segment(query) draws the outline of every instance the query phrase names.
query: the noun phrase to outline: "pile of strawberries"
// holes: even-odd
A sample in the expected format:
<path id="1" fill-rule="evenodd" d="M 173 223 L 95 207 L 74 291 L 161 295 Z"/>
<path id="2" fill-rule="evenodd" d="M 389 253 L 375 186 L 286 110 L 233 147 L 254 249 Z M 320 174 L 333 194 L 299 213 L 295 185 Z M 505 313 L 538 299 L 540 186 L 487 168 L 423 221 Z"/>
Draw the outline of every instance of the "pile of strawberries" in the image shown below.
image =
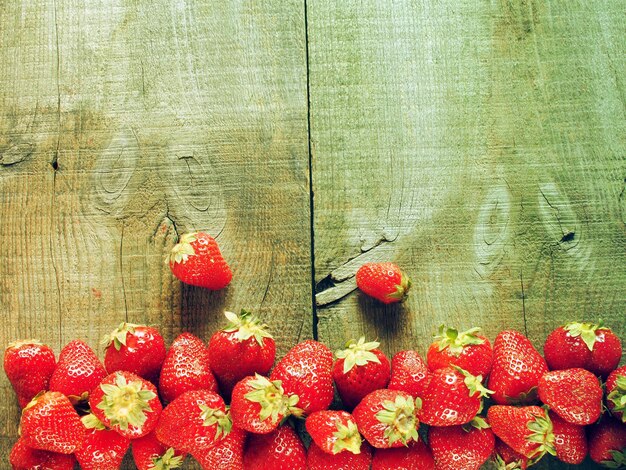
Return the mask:
<path id="1" fill-rule="evenodd" d="M 523 334 L 512 330 L 500 331 L 493 344 L 476 327 L 464 332 L 441 326 L 427 352 L 426 360 L 415 350 L 399 351 L 390 360 L 375 341 L 352 340 L 335 353 L 318 341 L 310 340 L 297 344 L 275 364 L 276 345 L 266 326 L 248 311 L 238 315 L 226 311 L 228 326 L 214 333 L 207 343 L 190 333 L 181 333 L 168 348 L 156 327 L 123 323 L 104 339 L 104 362 L 83 340 L 73 340 L 62 349 L 57 361 L 50 347 L 32 340 L 13 343 L 5 350 L 4 367 L 22 409 L 19 436 L 9 455 L 14 470 L 72 470 L 77 462 L 82 469 L 102 470 L 119 469 L 129 448 L 138 469 L 166 470 L 180 467 L 186 458 L 194 458 L 204 469 L 253 470 L 427 470 L 473 470 L 489 461 L 501 469 L 527 468 L 549 454 L 568 464 L 581 464 L 587 457 L 609 468 L 626 467 L 626 366 L 619 367 L 622 352 L 620 339 L 606 326 L 574 322 L 555 329 L 546 339 L 543 357 Z M 220 260 L 218 274 L 206 267 L 198 253 L 202 250 L 210 257 L 221 256 L 213 239 L 194 233 L 175 247 L 171 262 L 176 276 L 212 288 L 223 288 L 231 279 Z M 356 276 L 361 290 L 386 302 L 402 301 L 411 283 L 393 264 L 365 265 Z M 191 274 L 175 270 L 191 260 L 194 264 Z"/>

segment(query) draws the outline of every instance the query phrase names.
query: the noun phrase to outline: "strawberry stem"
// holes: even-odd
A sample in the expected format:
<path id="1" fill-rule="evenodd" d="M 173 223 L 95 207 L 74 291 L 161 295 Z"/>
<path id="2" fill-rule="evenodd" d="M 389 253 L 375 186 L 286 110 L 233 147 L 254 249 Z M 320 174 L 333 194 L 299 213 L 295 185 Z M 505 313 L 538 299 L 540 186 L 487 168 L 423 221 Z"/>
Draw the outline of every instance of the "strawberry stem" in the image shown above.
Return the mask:
<path id="1" fill-rule="evenodd" d="M 365 342 L 365 337 L 361 336 L 358 341 L 354 340 L 350 340 L 346 345 L 348 349 L 341 350 L 336 352 L 336 357 L 340 359 L 344 359 L 343 372 L 345 375 L 356 366 L 363 366 L 370 362 L 372 362 L 380 364 L 380 361 L 376 355 L 371 351 L 379 347 L 380 343 L 375 341 L 369 342 Z"/>
<path id="2" fill-rule="evenodd" d="M 147 413 L 152 411 L 148 401 L 156 398 L 156 394 L 149 390 L 144 390 L 142 381 L 133 381 L 127 382 L 124 376 L 117 374 L 114 384 L 102 384 L 100 387 L 104 393 L 102 400 L 96 407 L 103 411 L 111 426 L 118 426 L 124 430 L 130 426 L 139 427 L 144 424 L 147 419 Z"/>
<path id="3" fill-rule="evenodd" d="M 264 338 L 272 338 L 272 336 L 267 330 L 267 324 L 262 324 L 260 320 L 250 312 L 242 309 L 239 316 L 233 312 L 225 311 L 224 313 L 230 324 L 222 331 L 229 332 L 236 332 L 235 338 L 241 342 L 245 341 L 253 337 L 261 347 L 264 345 Z"/>

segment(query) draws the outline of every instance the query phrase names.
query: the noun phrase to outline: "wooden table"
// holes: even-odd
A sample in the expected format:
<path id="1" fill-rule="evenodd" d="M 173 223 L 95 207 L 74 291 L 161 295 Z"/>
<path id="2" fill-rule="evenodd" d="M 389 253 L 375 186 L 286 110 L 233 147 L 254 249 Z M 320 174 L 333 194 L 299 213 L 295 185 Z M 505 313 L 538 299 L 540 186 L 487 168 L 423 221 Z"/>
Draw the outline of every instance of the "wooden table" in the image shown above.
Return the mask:
<path id="1" fill-rule="evenodd" d="M 168 341 L 183 330 L 208 338 L 223 322 L 222 311 L 246 308 L 258 312 L 272 327 L 282 355 L 299 340 L 315 337 L 336 349 L 352 337 L 378 338 L 389 353 L 408 347 L 424 352 L 437 325 L 482 326 L 491 339 L 503 327 L 521 330 L 540 346 L 550 329 L 567 320 L 602 318 L 626 339 L 626 235 L 625 2 L 568 0 L 283 1 L 119 0 L 7 0 L 0 3 L 0 225 L 1 342 L 35 336 L 58 350 L 76 336 L 97 347 L 99 338 L 122 321 L 157 324 Z M 215 236 L 234 271 L 234 282 L 223 292 L 211 292 L 183 286 L 172 277 L 163 259 L 180 233 L 203 228 Z M 354 272 L 363 262 L 393 259 L 407 271 L 415 283 L 407 303 L 386 308 L 355 292 Z M 0 379 L 0 461 L 4 462 L 16 435 L 19 411 L 4 374 Z"/>

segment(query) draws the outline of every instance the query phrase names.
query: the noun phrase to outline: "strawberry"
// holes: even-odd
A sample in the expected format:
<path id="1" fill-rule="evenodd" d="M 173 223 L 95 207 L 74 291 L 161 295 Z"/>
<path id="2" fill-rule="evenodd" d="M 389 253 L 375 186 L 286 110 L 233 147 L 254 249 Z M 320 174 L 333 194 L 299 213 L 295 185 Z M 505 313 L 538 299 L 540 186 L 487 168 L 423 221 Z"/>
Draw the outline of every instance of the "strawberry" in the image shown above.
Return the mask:
<path id="1" fill-rule="evenodd" d="M 271 381 L 280 380 L 286 395 L 297 395 L 299 399 L 297 406 L 307 414 L 328 408 L 334 397 L 334 391 L 331 373 L 333 361 L 332 353 L 328 347 L 321 343 L 313 340 L 308 340 L 294 346 L 278 363 L 272 372 L 270 377 Z"/>
<path id="2" fill-rule="evenodd" d="M 495 439 L 495 445 L 494 454 L 492 455 L 492 459 L 495 465 L 498 470 L 525 470 L 528 466 L 529 459 L 514 450 L 507 444 L 497 437 Z"/>
<path id="3" fill-rule="evenodd" d="M 618 366 L 622 353 L 620 340 L 610 329 L 599 324 L 574 322 L 557 328 L 547 336 L 544 346 L 544 355 L 550 370 L 556 370 L 574 368 L 582 368 L 590 371 L 605 378 Z"/>
<path id="4" fill-rule="evenodd" d="M 547 404 L 551 409 L 566 421 L 581 426 L 590 424 L 598 420 L 602 412 L 602 405 L 603 391 L 596 376 L 584 369 L 576 368 L 547 372 L 540 378 L 538 389 L 539 397 L 543 403 Z"/>
<path id="5" fill-rule="evenodd" d="M 48 389 L 50 378 L 56 367 L 56 362 L 54 353 L 50 347 L 36 340 L 24 340 L 10 343 L 4 354 L 4 370 L 17 396 L 20 407 L 24 407 L 40 392 Z"/>
<path id="6" fill-rule="evenodd" d="M 230 397 L 235 384 L 245 377 L 257 373 L 261 375 L 267 374 L 274 363 L 276 351 L 275 341 L 266 329 L 267 325 L 263 324 L 249 312 L 242 310 L 240 316 L 230 312 L 224 312 L 229 322 L 228 327 L 213 334 L 209 342 L 208 348 L 211 361 L 210 366 L 218 381 L 220 390 L 224 396 Z"/>
<path id="7" fill-rule="evenodd" d="M 356 284 L 361 291 L 385 304 L 400 302 L 405 299 L 411 284 L 410 280 L 394 263 L 388 262 L 383 263 L 366 263 L 359 268 L 356 274 Z"/>
<path id="8" fill-rule="evenodd" d="M 85 430 L 79 416 L 66 396 L 59 392 L 46 392 L 37 396 L 23 409 L 20 424 L 21 436 L 24 444 L 32 448 L 67 454 L 74 453 L 81 445 L 85 437 Z"/>
<path id="9" fill-rule="evenodd" d="M 399 390 L 408 393 L 414 398 L 423 397 L 426 390 L 431 379 L 431 374 L 425 362 L 417 351 L 409 350 L 397 352 L 393 357 L 391 364 L 391 374 L 389 383 L 387 388 L 394 390 Z"/>
<path id="10" fill-rule="evenodd" d="M 232 423 L 224 402 L 222 398 L 214 392 L 206 390 L 194 390 L 182 394 L 165 407 L 160 417 L 155 431 L 157 439 L 165 445 L 188 453 L 199 454 L 209 449 L 215 445 L 226 435 L 231 431 Z"/>
<path id="11" fill-rule="evenodd" d="M 306 451 L 304 446 L 294 429 L 287 425 L 282 425 L 270 434 L 251 434 L 245 448 L 244 457 L 244 468 L 248 470 L 306 470 Z"/>
<path id="12" fill-rule="evenodd" d="M 419 423 L 417 415 L 416 399 L 403 392 L 385 389 L 370 392 L 357 406 L 352 413 L 360 432 L 371 445 L 377 448 L 385 448 L 405 446 L 410 442 L 419 440 L 417 430 Z"/>
<path id="13" fill-rule="evenodd" d="M 372 461 L 371 470 L 435 470 L 435 462 L 431 450 L 420 440 L 411 442 L 405 447 L 382 449 L 375 449 Z"/>
<path id="14" fill-rule="evenodd" d="M 489 427 L 477 427 L 471 426 L 464 426 L 430 427 L 428 432 L 429 444 L 435 460 L 437 470 L 478 470 L 487 461 L 494 451 L 495 439 L 493 432 Z"/>
<path id="15" fill-rule="evenodd" d="M 622 419 L 622 422 L 626 423 L 626 366 L 623 366 L 611 372 L 606 382 L 607 405 L 612 414 L 618 419 Z"/>
<path id="16" fill-rule="evenodd" d="M 482 397 L 486 397 L 491 391 L 486 389 L 482 384 L 482 376 L 476 377 L 457 367 L 448 367 L 436 370 L 422 399 L 422 407 L 419 412 L 420 422 L 434 426 L 447 426 L 460 425 L 470 422 L 480 410 L 482 405 Z"/>
<path id="17" fill-rule="evenodd" d="M 624 468 L 626 465 L 626 425 L 612 418 L 606 418 L 599 423 L 589 428 L 588 435 L 588 443 L 589 455 L 594 462 L 601 464 L 609 468 Z"/>
<path id="18" fill-rule="evenodd" d="M 494 434 L 507 444 L 515 451 L 527 458 L 538 460 L 547 452 L 555 456 L 553 430 L 551 421 L 547 413 L 543 408 L 536 406 L 517 407 L 505 405 L 493 405 L 487 412 L 488 421 Z"/>
<path id="19" fill-rule="evenodd" d="M 82 470 L 116 470 L 120 468 L 124 456 L 130 445 L 130 440 L 114 431 L 106 429 L 104 425 L 91 413 L 82 417 L 82 421 L 87 430 L 84 440 L 80 448 L 76 450 L 75 455 L 78 462 Z"/>
<path id="20" fill-rule="evenodd" d="M 23 438 L 19 438 L 10 451 L 9 460 L 12 470 L 33 470 L 37 469 L 46 470 L 73 470 L 75 465 L 76 460 L 73 454 L 64 454 L 35 449 L 27 446 Z"/>
<path id="21" fill-rule="evenodd" d="M 514 330 L 506 330 L 499 333 L 496 337 L 493 348 L 494 356 L 492 370 L 489 377 L 488 388 L 495 391 L 492 398 L 497 404 L 528 404 L 536 402 L 536 389 L 542 375 L 548 371 L 546 362 L 524 335 Z"/>
<path id="22" fill-rule="evenodd" d="M 354 454 L 351 452 L 341 452 L 337 454 L 330 454 L 323 451 L 312 441 L 307 453 L 307 470 L 369 470 L 372 460 L 372 450 L 367 442 L 363 442 L 360 453 Z"/>
<path id="23" fill-rule="evenodd" d="M 158 380 L 161 368 L 166 355 L 166 350 L 163 338 L 156 328 L 128 323 L 123 323 L 117 328 L 104 338 L 102 342 L 105 348 L 104 366 L 109 374 L 121 370 L 129 371 L 156 384 Z"/>
<path id="24" fill-rule="evenodd" d="M 305 426 L 312 439 L 323 451 L 335 454 L 344 451 L 348 451 L 354 453 L 359 453 L 362 441 L 362 439 L 355 422 L 351 414 L 345 411 L 339 411 L 323 410 L 311 414 L 307 417 Z"/>
<path id="25" fill-rule="evenodd" d="M 190 333 L 182 333 L 173 342 L 167 354 L 162 367 L 159 380 L 159 389 L 162 398 L 167 404 L 185 392 L 193 390 L 209 390 L 217 393 L 218 389 L 217 383 L 211 371 L 208 349 L 201 339 Z"/>
<path id="26" fill-rule="evenodd" d="M 237 470 L 244 470 L 243 457 L 244 446 L 246 439 L 246 432 L 236 427 L 232 427 L 230 432 L 223 438 L 218 441 L 213 447 L 195 454 L 193 456 L 201 466 L 203 470 L 216 470 L 220 469 Z"/>
<path id="27" fill-rule="evenodd" d="M 583 462 L 587 454 L 587 441 L 585 433 L 585 428 L 576 424 L 572 424 L 564 420 L 556 413 L 549 411 L 549 416 L 553 426 L 554 442 L 554 446 L 557 458 L 563 462 L 577 465 Z"/>
<path id="28" fill-rule="evenodd" d="M 170 268 L 175 277 L 184 283 L 213 290 L 218 290 L 227 286 L 232 278 L 232 272 L 222 255 L 215 239 L 206 233 L 199 232 L 185 234 L 181 236 L 178 243 L 172 248 L 169 258 Z"/>
<path id="29" fill-rule="evenodd" d="M 90 393 L 100 382 L 107 374 L 105 369 L 93 350 L 82 340 L 76 339 L 67 344 L 61 351 L 57 366 L 50 379 L 49 388 L 52 391 L 58 391 L 70 398 L 71 402 L 75 404 L 81 401 L 86 401 Z"/>
<path id="30" fill-rule="evenodd" d="M 132 373 L 124 371 L 117 371 L 104 378 L 99 385 L 90 394 L 89 403 L 92 413 L 107 427 L 130 439 L 136 439 L 144 436 L 152 431 L 156 425 L 162 409 L 155 386 L 150 382 Z"/>
<path id="31" fill-rule="evenodd" d="M 366 343 L 362 336 L 358 341 L 350 340 L 346 345 L 346 349 L 336 352 L 337 360 L 333 365 L 332 376 L 343 404 L 345 408 L 351 410 L 369 393 L 375 390 L 385 388 L 390 380 L 390 362 L 379 348 L 380 344 L 375 341 Z"/>
<path id="32" fill-rule="evenodd" d="M 275 430 L 283 419 L 292 414 L 298 416 L 302 414 L 302 410 L 295 407 L 299 400 L 297 395 L 287 396 L 280 381 L 271 381 L 267 378 L 257 374 L 243 379 L 234 387 L 231 400 L 230 409 L 231 415 L 234 425 L 252 433 L 266 434 Z"/>
<path id="33" fill-rule="evenodd" d="M 180 467 L 186 455 L 174 449 L 175 448 L 165 446 L 158 440 L 154 431 L 141 438 L 132 441 L 132 453 L 135 464 L 138 470 L 152 470 L 156 469 L 163 470 L 169 470 Z"/>
<path id="34" fill-rule="evenodd" d="M 481 328 L 474 328 L 459 333 L 458 330 L 441 325 L 433 343 L 429 347 L 427 354 L 428 369 L 433 372 L 441 368 L 452 366 L 458 366 L 473 375 L 486 377 L 491 370 L 493 357 L 492 345 L 487 338 L 479 333 Z"/>

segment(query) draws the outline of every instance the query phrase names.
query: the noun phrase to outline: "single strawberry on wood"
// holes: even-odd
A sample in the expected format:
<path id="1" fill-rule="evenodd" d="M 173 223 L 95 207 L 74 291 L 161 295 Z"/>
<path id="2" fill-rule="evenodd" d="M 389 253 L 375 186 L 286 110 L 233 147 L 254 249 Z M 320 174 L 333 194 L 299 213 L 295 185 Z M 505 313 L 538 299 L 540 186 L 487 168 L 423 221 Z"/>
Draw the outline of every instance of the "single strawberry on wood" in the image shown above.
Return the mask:
<path id="1" fill-rule="evenodd" d="M 46 470 L 73 470 L 75 466 L 76 460 L 73 454 L 65 454 L 36 449 L 27 446 L 23 438 L 19 438 L 10 451 L 9 460 L 12 470 L 33 470 L 37 469 Z"/>
<path id="2" fill-rule="evenodd" d="M 306 420 L 305 426 L 312 439 L 323 451 L 335 454 L 340 452 L 347 451 L 354 453 L 359 453 L 361 447 L 362 439 L 355 421 L 351 414 L 345 411 L 323 410 L 310 414 Z"/>
<path id="3" fill-rule="evenodd" d="M 136 374 L 157 385 L 162 365 L 166 356 L 166 348 L 163 338 L 156 328 L 147 326 L 128 323 L 121 323 L 113 332 L 103 338 L 102 342 L 105 347 L 104 365 L 108 373 L 124 370 Z"/>
<path id="4" fill-rule="evenodd" d="M 107 429 L 93 414 L 89 414 L 82 417 L 82 421 L 86 429 L 85 439 L 80 447 L 76 450 L 75 455 L 78 462 L 82 470 L 118 470 L 122 463 L 125 454 L 130 446 L 130 440 L 114 431 Z"/>
<path id="5" fill-rule="evenodd" d="M 385 304 L 395 303 L 403 301 L 406 297 L 411 284 L 410 279 L 400 270 L 398 266 L 390 262 L 383 263 L 366 263 L 359 268 L 356 274 L 356 282 L 359 289 L 366 294 Z"/>
<path id="6" fill-rule="evenodd" d="M 337 359 L 334 364 L 332 372 L 333 379 L 345 408 L 351 410 L 369 393 L 378 389 L 386 388 L 390 378 L 390 363 L 384 353 L 379 349 L 380 343 L 375 341 L 365 343 L 365 338 L 361 337 L 358 341 L 350 340 L 346 345 L 346 349 L 336 352 Z"/>
<path id="7" fill-rule="evenodd" d="M 133 459 L 138 470 L 170 470 L 181 467 L 186 454 L 167 446 L 160 442 L 154 431 L 141 438 L 132 441 L 132 451 Z"/>
<path id="8" fill-rule="evenodd" d="M 250 434 L 244 452 L 244 468 L 248 470 L 306 470 L 306 450 L 300 438 L 293 428 L 288 425 L 283 425 L 268 434 Z"/>
<path id="9" fill-rule="evenodd" d="M 155 386 L 150 382 L 132 373 L 124 371 L 117 371 L 104 378 L 101 382 L 90 394 L 89 403 L 92 412 L 106 427 L 115 431 L 121 435 L 130 439 L 135 439 L 145 436 L 155 428 L 163 407 L 159 400 Z"/>
<path id="10" fill-rule="evenodd" d="M 418 400 L 403 392 L 385 389 L 381 389 L 370 393 L 357 405 L 353 412 L 353 416 L 362 435 L 374 448 L 385 448 L 406 446 L 409 442 L 418 440 L 418 431 L 419 421 L 417 416 Z"/>
<path id="11" fill-rule="evenodd" d="M 435 462 L 431 450 L 426 446 L 422 440 L 417 441 L 413 441 L 405 447 L 382 449 L 374 449 L 374 453 L 372 461 L 371 470 L 435 470 Z"/>
<path id="12" fill-rule="evenodd" d="M 564 420 L 557 414 L 549 410 L 549 416 L 553 426 L 554 442 L 554 446 L 556 453 L 556 457 L 562 462 L 575 465 L 581 464 L 584 460 L 587 454 L 588 448 L 586 435 L 584 426 L 575 425 Z"/>
<path id="13" fill-rule="evenodd" d="M 213 290 L 218 290 L 227 286 L 232 278 L 232 272 L 224 259 L 214 238 L 203 232 L 186 233 L 181 236 L 178 243 L 172 248 L 169 259 L 169 265 L 174 276 L 184 283 Z"/>
<path id="14" fill-rule="evenodd" d="M 21 437 L 25 445 L 32 448 L 67 454 L 72 454 L 81 446 L 85 436 L 85 429 L 77 413 L 68 398 L 60 392 L 48 391 L 37 396 L 23 409 L 20 424 Z"/>
<path id="15" fill-rule="evenodd" d="M 245 377 L 257 373 L 261 375 L 267 374 L 274 363 L 276 351 L 275 341 L 267 330 L 267 325 L 261 323 L 259 319 L 249 312 L 242 310 L 239 316 L 231 312 L 224 312 L 230 324 L 224 329 L 213 334 L 208 345 L 211 369 L 218 381 L 220 390 L 224 396 L 229 398 L 236 383 Z"/>
<path id="16" fill-rule="evenodd" d="M 495 437 L 491 429 L 486 425 L 479 427 L 470 425 L 462 426 L 430 427 L 428 434 L 429 445 L 436 463 L 437 470 L 478 470 L 487 461 L 494 451 L 495 443 Z"/>
<path id="17" fill-rule="evenodd" d="M 441 368 L 452 366 L 457 366 L 476 376 L 487 377 L 492 368 L 493 354 L 491 344 L 487 338 L 480 334 L 480 328 L 473 328 L 469 330 L 460 332 L 456 329 L 441 325 L 433 343 L 429 347 L 427 354 L 428 369 L 433 372 Z"/>
<path id="18" fill-rule="evenodd" d="M 285 394 L 289 396 L 296 395 L 300 398 L 297 403 L 298 408 L 302 409 L 305 415 L 328 408 L 333 400 L 334 394 L 332 375 L 333 356 L 331 351 L 325 344 L 312 340 L 307 340 L 296 345 L 280 360 L 273 370 L 270 376 L 271 381 L 281 381 Z"/>
<path id="19" fill-rule="evenodd" d="M 417 351 L 411 350 L 405 350 L 397 353 L 393 356 L 391 364 L 391 375 L 387 388 L 393 390 L 397 390 L 405 392 L 409 394 L 414 398 L 422 398 L 427 388 L 432 376 L 426 363 Z"/>
<path id="20" fill-rule="evenodd" d="M 506 330 L 499 333 L 494 341 L 493 354 L 493 364 L 488 383 L 488 388 L 494 391 L 492 398 L 497 404 L 532 404 L 537 402 L 537 389 L 540 379 L 548 370 L 546 362 L 525 335 L 513 330 Z"/>
<path id="21" fill-rule="evenodd" d="M 10 344 L 4 351 L 4 370 L 17 396 L 18 401 L 21 408 L 25 407 L 39 392 L 48 390 L 50 378 L 56 367 L 56 361 L 54 353 L 50 347 L 36 340 L 21 340 Z"/>
<path id="22" fill-rule="evenodd" d="M 605 416 L 598 424 L 588 427 L 588 446 L 590 458 L 595 462 L 609 468 L 626 468 L 626 424 L 607 416 Z"/>
<path id="23" fill-rule="evenodd" d="M 232 427 L 229 433 L 221 439 L 213 446 L 208 449 L 194 453 L 193 456 L 201 466 L 203 470 L 216 470 L 220 469 L 237 470 L 249 470 L 244 466 L 243 457 L 244 447 L 247 435 L 245 431 L 235 427 Z"/>
<path id="24" fill-rule="evenodd" d="M 361 452 L 357 454 L 350 452 L 343 452 L 336 454 L 330 454 L 322 451 L 313 441 L 308 449 L 307 456 L 307 470 L 370 470 L 372 459 L 372 449 L 368 443 L 364 441 L 361 447 Z"/>
<path id="25" fill-rule="evenodd" d="M 613 416 L 624 423 L 626 423 L 626 366 L 623 366 L 611 372 L 606 382 L 607 405 Z"/>

